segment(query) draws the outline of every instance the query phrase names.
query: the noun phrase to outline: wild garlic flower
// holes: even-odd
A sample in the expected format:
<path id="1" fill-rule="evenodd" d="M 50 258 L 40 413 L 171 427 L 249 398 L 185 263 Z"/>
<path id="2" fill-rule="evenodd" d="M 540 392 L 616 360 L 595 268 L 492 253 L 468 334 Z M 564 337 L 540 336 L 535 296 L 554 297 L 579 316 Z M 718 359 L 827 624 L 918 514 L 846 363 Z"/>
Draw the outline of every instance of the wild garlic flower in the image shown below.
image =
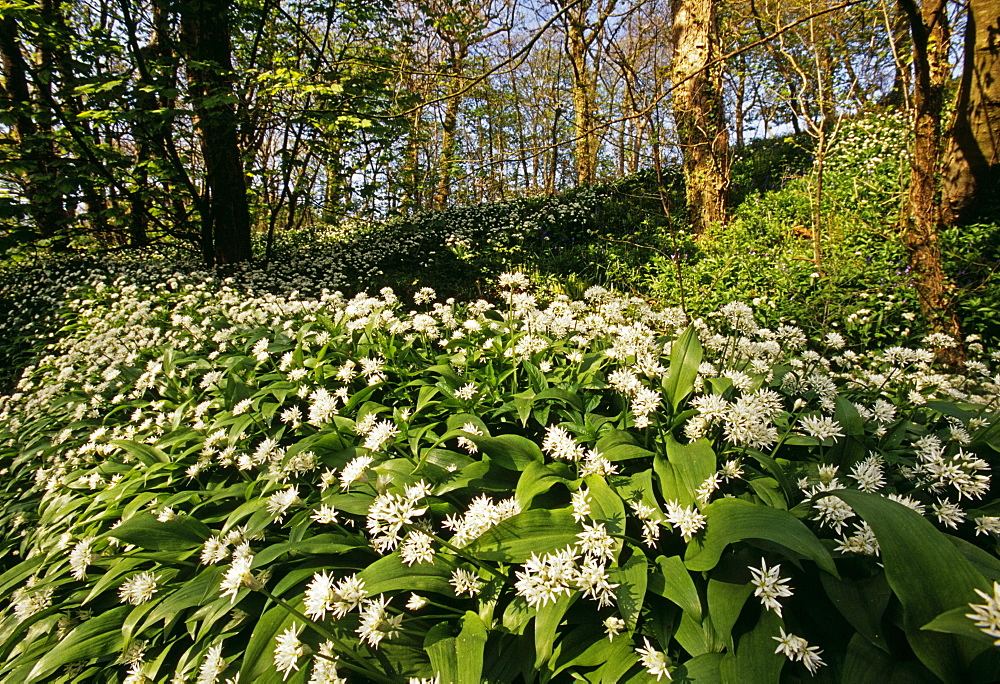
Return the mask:
<path id="1" fill-rule="evenodd" d="M 614 589 L 620 584 L 611 584 L 606 567 L 599 558 L 592 556 L 586 556 L 576 569 L 576 573 L 573 579 L 573 586 L 583 592 L 583 596 L 597 601 L 599 607 L 611 606 L 615 599 Z"/>
<path id="2" fill-rule="evenodd" d="M 399 429 L 390 420 L 384 420 L 375 424 L 367 435 L 363 447 L 372 451 L 378 451 L 391 442 L 394 437 L 399 434 Z"/>
<path id="3" fill-rule="evenodd" d="M 478 394 L 478 389 L 475 384 L 467 383 L 455 391 L 455 397 L 460 400 L 465 401 L 471 401 Z"/>
<path id="4" fill-rule="evenodd" d="M 876 556 L 880 554 L 880 548 L 876 537 L 873 531 L 867 522 L 862 521 L 856 525 L 855 534 L 848 536 L 842 536 L 839 545 L 834 549 L 843 553 L 853 553 L 861 555 Z"/>
<path id="5" fill-rule="evenodd" d="M 617 474 L 619 468 L 594 449 L 588 449 L 584 455 L 583 461 L 580 463 L 578 474 L 581 478 L 591 475 L 598 475 L 604 477 Z"/>
<path id="6" fill-rule="evenodd" d="M 460 596 L 467 593 L 470 597 L 477 596 L 485 585 L 481 578 L 475 573 L 463 568 L 456 568 L 452 573 L 450 583 L 454 588 L 455 595 Z"/>
<path id="7" fill-rule="evenodd" d="M 584 531 L 576 535 L 581 549 L 585 555 L 599 560 L 603 559 L 609 561 L 614 560 L 616 542 L 607 531 L 604 523 L 595 523 L 591 525 L 583 524 Z"/>
<path id="8" fill-rule="evenodd" d="M 337 522 L 339 514 L 333 505 L 325 504 L 321 504 L 319 508 L 310 517 L 317 522 L 321 524 L 331 524 Z"/>
<path id="9" fill-rule="evenodd" d="M 446 517 L 443 526 L 453 532 L 453 537 L 449 540 L 452 545 L 461 548 L 493 526 L 521 512 L 520 505 L 514 497 L 495 503 L 486 495 L 481 495 L 474 498 L 466 511 L 462 516 L 452 515 Z"/>
<path id="10" fill-rule="evenodd" d="M 467 453 L 472 454 L 478 453 L 478 448 L 473 440 L 465 436 L 460 435 L 456 438 L 459 446 L 466 450 Z M 476 427 L 476 425 L 471 422 L 467 422 L 461 428 L 461 430 L 472 435 L 482 436 L 483 432 Z"/>
<path id="11" fill-rule="evenodd" d="M 348 490 L 355 482 L 364 481 L 365 477 L 365 472 L 374 460 L 372 456 L 365 454 L 354 458 L 344 466 L 339 477 L 340 486 L 342 490 Z"/>
<path id="12" fill-rule="evenodd" d="M 820 440 L 835 439 L 843 435 L 840 424 L 832 418 L 827 416 L 804 416 L 799 418 L 798 424 L 802 429 L 802 433 Z"/>
<path id="13" fill-rule="evenodd" d="M 968 603 L 969 607 L 973 612 L 965 615 L 968 619 L 972 620 L 981 631 L 988 636 L 995 639 L 994 646 L 1000 647 L 1000 583 L 994 582 L 992 596 L 977 588 L 975 592 L 986 602 L 982 604 Z"/>
<path id="14" fill-rule="evenodd" d="M 195 684 L 214 684 L 218 681 L 218 677 L 225 671 L 227 665 L 225 660 L 222 656 L 223 643 L 219 642 L 210 646 L 199 668 L 199 674 Z"/>
<path id="15" fill-rule="evenodd" d="M 76 544 L 71 551 L 69 555 L 69 563 L 71 571 L 71 575 L 78 580 L 84 580 L 86 577 L 86 571 L 88 566 L 94 563 L 98 556 L 92 551 L 93 538 L 85 538 Z"/>
<path id="16" fill-rule="evenodd" d="M 810 646 L 806 640 L 791 633 L 786 633 L 784 627 L 780 627 L 780 636 L 771 637 L 780 643 L 775 653 L 780 653 L 793 662 L 801 660 L 811 674 L 815 674 L 819 667 L 825 664 L 820 657 L 822 651 L 816 646 Z"/>
<path id="17" fill-rule="evenodd" d="M 751 583 L 755 586 L 754 594 L 760 598 L 762 604 L 766 609 L 771 610 L 779 617 L 781 617 L 782 606 L 778 599 L 793 596 L 791 587 L 786 586 L 790 579 L 780 577 L 780 563 L 769 569 L 766 564 L 766 560 L 762 558 L 760 568 L 748 566 L 752 576 Z"/>
<path id="18" fill-rule="evenodd" d="M 370 647 L 377 648 L 383 639 L 392 639 L 400 633 L 403 614 L 390 617 L 387 610 L 389 601 L 381 594 L 378 598 L 365 601 L 362 607 L 360 624 L 356 631 L 361 639 L 367 642 Z"/>
<path id="19" fill-rule="evenodd" d="M 119 596 L 122 602 L 134 605 L 140 605 L 150 600 L 158 590 L 158 586 L 159 576 L 152 572 L 142 572 L 128 578 L 119 588 Z"/>
<path id="20" fill-rule="evenodd" d="M 358 578 L 356 574 L 336 581 L 334 577 L 323 571 L 314 574 L 305 592 L 304 611 L 307 616 L 317 620 L 324 620 L 328 612 L 332 614 L 335 619 L 340 619 L 359 605 L 367 596 L 364 586 L 364 581 Z"/>
<path id="21" fill-rule="evenodd" d="M 396 548 L 401 540 L 400 533 L 404 526 L 412 525 L 415 519 L 426 512 L 426 506 L 419 508 L 419 503 L 426 495 L 426 488 L 409 488 L 405 494 L 386 493 L 378 496 L 370 505 L 367 518 L 367 527 L 373 546 L 381 553 L 385 553 Z"/>
<path id="22" fill-rule="evenodd" d="M 407 566 L 411 566 L 416 563 L 432 563 L 435 555 L 435 551 L 433 547 L 433 540 L 431 536 L 425 532 L 418 530 L 411 530 L 406 537 L 400 549 L 400 558 Z"/>
<path id="23" fill-rule="evenodd" d="M 867 492 L 876 492 L 885 485 L 885 479 L 883 462 L 880 456 L 876 454 L 870 454 L 867 458 L 857 463 L 853 466 L 849 476 L 857 482 L 860 490 Z"/>
<path id="24" fill-rule="evenodd" d="M 694 534 L 704 528 L 707 518 L 697 510 L 694 506 L 682 507 L 675 501 L 669 501 L 667 504 L 667 512 L 666 521 L 680 531 L 685 542 L 690 541 Z"/>
<path id="25" fill-rule="evenodd" d="M 648 638 L 644 637 L 645 647 L 635 648 L 635 652 L 639 655 L 641 665 L 646 669 L 647 673 L 656 677 L 658 681 L 665 675 L 667 679 L 672 681 L 672 677 L 670 673 L 670 661 L 664 653 L 654 648 L 650 643 Z"/>
<path id="26" fill-rule="evenodd" d="M 299 640 L 298 636 L 302 629 L 302 625 L 297 623 L 286 628 L 282 634 L 277 637 L 273 657 L 275 668 L 283 673 L 283 682 L 293 670 L 298 672 L 299 666 L 298 662 L 307 652 L 307 647 Z"/>
<path id="27" fill-rule="evenodd" d="M 235 603 L 239 590 L 245 586 L 254 589 L 261 587 L 261 582 L 252 573 L 253 555 L 247 542 L 242 542 L 234 551 L 231 565 L 225 574 L 220 584 L 220 590 L 221 596 L 231 595 L 231 602 Z"/>
<path id="28" fill-rule="evenodd" d="M 613 641 L 614 637 L 618 635 L 626 627 L 626 623 L 621 618 L 614 616 L 609 616 L 602 623 L 608 636 L 609 641 Z"/>
<path id="29" fill-rule="evenodd" d="M 420 610 L 430 603 L 426 598 L 415 593 L 411 593 L 410 597 L 407 602 L 405 607 L 409 610 L 416 611 Z"/>
<path id="30" fill-rule="evenodd" d="M 546 434 L 542 446 L 542 451 L 548 454 L 555 459 L 574 462 L 579 461 L 584 457 L 586 451 L 584 447 L 578 444 L 565 428 L 557 425 L 546 427 Z"/>
<path id="31" fill-rule="evenodd" d="M 324 641 L 319 647 L 319 654 L 313 658 L 313 665 L 311 674 L 308 684 L 348 684 L 347 679 L 340 676 L 338 669 L 338 660 L 335 654 L 335 645 L 330 641 Z"/>
<path id="32" fill-rule="evenodd" d="M 581 522 L 586 519 L 591 515 L 589 492 L 585 487 L 581 487 L 571 495 L 571 503 L 573 510 L 573 517 L 576 522 Z"/>
<path id="33" fill-rule="evenodd" d="M 518 594 L 524 598 L 531 607 L 537 608 L 558 600 L 561 595 L 570 593 L 577 575 L 575 562 L 578 557 L 571 546 L 560 551 L 539 556 L 533 553 L 523 565 L 523 570 L 514 572 L 517 579 L 515 586 Z"/>
<path id="34" fill-rule="evenodd" d="M 640 501 L 634 501 L 630 504 L 633 511 L 639 519 L 642 525 L 642 535 L 644 543 L 650 548 L 654 548 L 660 535 L 660 525 L 663 521 L 658 511 Z"/>
<path id="35" fill-rule="evenodd" d="M 267 505 L 267 511 L 272 514 L 275 521 L 281 521 L 285 513 L 290 507 L 301 504 L 302 500 L 299 498 L 297 485 L 275 493 L 268 498 Z"/>

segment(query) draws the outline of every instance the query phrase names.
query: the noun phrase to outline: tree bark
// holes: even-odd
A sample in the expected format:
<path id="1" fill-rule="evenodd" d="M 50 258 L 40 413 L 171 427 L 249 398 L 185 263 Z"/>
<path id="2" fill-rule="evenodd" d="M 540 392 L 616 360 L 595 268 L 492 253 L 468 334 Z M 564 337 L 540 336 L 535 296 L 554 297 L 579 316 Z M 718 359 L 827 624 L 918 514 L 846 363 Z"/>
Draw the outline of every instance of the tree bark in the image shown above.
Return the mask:
<path id="1" fill-rule="evenodd" d="M 699 233 L 712 224 L 725 222 L 725 205 L 729 184 L 728 136 L 725 124 L 721 65 L 710 65 L 719 57 L 718 22 L 714 0 L 672 0 L 674 25 L 673 102 L 678 139 L 682 149 L 688 214 L 695 230 Z"/>
<path id="2" fill-rule="evenodd" d="M 963 71 L 958 94 L 954 125 L 948 147 L 943 178 L 943 222 L 948 225 L 960 225 L 997 217 L 1000 206 L 1000 0 L 969 0 L 965 35 L 965 51 Z"/>
<path id="3" fill-rule="evenodd" d="M 937 231 L 941 216 L 937 175 L 942 148 L 941 121 L 945 87 L 949 70 L 947 55 L 949 36 L 946 0 L 925 0 L 918 9 L 914 0 L 899 0 L 909 19 L 913 45 L 914 93 L 914 138 L 907 212 L 904 221 L 903 237 L 921 308 L 931 330 L 951 335 L 961 342 L 961 331 L 953 300 L 953 286 L 943 270 Z M 953 363 L 961 359 L 952 348 L 942 360 Z"/>
<path id="4" fill-rule="evenodd" d="M 450 71 L 456 78 L 446 106 L 442 129 L 441 151 L 438 160 L 438 178 L 432 201 L 434 208 L 441 210 L 446 208 L 451 192 L 451 180 L 457 144 L 456 135 L 461 98 L 458 93 L 463 83 L 458 79 L 464 72 L 465 63 L 469 50 L 469 43 L 459 39 L 455 39 L 449 46 L 451 67 Z"/>
<path id="5" fill-rule="evenodd" d="M 180 5 L 182 41 L 187 57 L 186 70 L 205 169 L 205 187 L 200 209 L 202 224 L 202 253 L 208 265 L 225 265 L 249 260 L 251 256 L 250 223 L 246 180 L 239 148 L 231 56 L 230 11 L 229 0 L 191 0 Z"/>

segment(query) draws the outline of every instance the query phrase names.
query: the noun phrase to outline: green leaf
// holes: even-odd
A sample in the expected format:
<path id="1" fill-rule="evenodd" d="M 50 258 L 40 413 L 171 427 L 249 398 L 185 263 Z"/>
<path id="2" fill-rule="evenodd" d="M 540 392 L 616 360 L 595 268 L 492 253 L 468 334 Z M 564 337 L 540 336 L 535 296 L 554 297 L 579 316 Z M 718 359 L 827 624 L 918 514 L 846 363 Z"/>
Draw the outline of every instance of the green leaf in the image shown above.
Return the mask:
<path id="1" fill-rule="evenodd" d="M 624 534 L 626 521 L 625 508 L 624 503 L 621 498 L 607 483 L 604 477 L 597 475 L 589 475 L 584 479 L 588 492 L 591 505 L 591 518 L 596 522 L 603 523 L 610 534 Z M 622 540 L 616 540 L 616 548 L 619 552 L 623 544 Z"/>
<path id="2" fill-rule="evenodd" d="M 689 543 L 685 557 L 685 565 L 692 571 L 708 571 L 716 566 L 725 548 L 733 542 L 748 539 L 763 539 L 783 546 L 795 553 L 814 561 L 823 570 L 837 577 L 837 570 L 829 553 L 812 531 L 789 512 L 737 499 L 720 499 L 707 506 L 703 511 L 707 519 L 703 540 L 694 539 Z"/>
<path id="3" fill-rule="evenodd" d="M 520 563 L 525 561 L 533 554 L 540 555 L 561 549 L 576 542 L 576 535 L 582 530 L 568 509 L 560 509 L 552 511 L 545 509 L 532 509 L 515 515 L 493 527 L 467 545 L 464 550 L 474 557 L 481 560 Z"/>
<path id="4" fill-rule="evenodd" d="M 164 452 L 157 448 L 150 445 L 128 440 L 111 440 L 110 443 L 124 450 L 143 464 L 149 466 L 158 463 L 166 463 L 171 462 L 169 458 Z"/>
<path id="5" fill-rule="evenodd" d="M 142 548 L 160 551 L 171 551 L 191 549 L 201 545 L 211 536 L 211 530 L 197 519 L 187 516 L 179 516 L 163 522 L 158 521 L 155 515 L 147 512 L 130 518 L 111 531 L 109 535 L 129 544 L 133 544 Z"/>
<path id="6" fill-rule="evenodd" d="M 293 616 L 284 606 L 275 606 L 264 612 L 257 622 L 244 652 L 240 672 L 240 681 L 259 682 L 266 676 L 275 672 L 273 656 L 275 638 L 296 620 Z"/>
<path id="7" fill-rule="evenodd" d="M 522 471 L 532 462 L 544 462 L 544 457 L 540 448 L 533 442 L 527 438 L 520 435 L 507 434 L 495 437 L 467 435 L 470 440 L 475 443 L 480 450 L 489 456 L 491 460 L 504 468 L 511 470 Z"/>
<path id="8" fill-rule="evenodd" d="M 709 441 L 705 439 L 700 439 L 685 445 L 676 441 L 671 434 L 666 434 L 666 454 L 677 482 L 669 494 L 664 488 L 663 495 L 668 500 L 675 499 L 682 506 L 689 506 L 697 501 L 696 490 L 717 470 L 717 459 Z M 663 457 L 657 454 L 656 459 L 660 461 Z"/>
<path id="9" fill-rule="evenodd" d="M 923 516 L 900 504 L 879 495 L 851 490 L 838 490 L 832 494 L 843 500 L 870 525 L 878 541 L 888 583 L 903 606 L 903 626 L 911 646 L 918 657 L 934 674 L 947 682 L 964 682 L 963 673 L 972 661 L 985 648 L 979 643 L 936 632 L 923 631 L 922 627 L 944 613 L 966 605 L 977 598 L 974 589 L 989 590 L 989 583 L 958 549 Z"/>
<path id="10" fill-rule="evenodd" d="M 601 455 L 613 462 L 642 458 L 649 458 L 654 456 L 654 452 L 648 450 L 633 444 L 618 444 L 604 451 L 601 451 Z"/>
<path id="11" fill-rule="evenodd" d="M 750 681 L 756 684 L 778 684 L 782 668 L 786 660 L 784 656 L 776 652 L 774 637 L 779 636 L 782 620 L 770 611 L 762 611 L 758 623 L 752 630 L 741 637 L 736 646 L 735 653 L 726 656 L 721 664 L 722 683 L 727 684 L 745 684 Z"/>
<path id="12" fill-rule="evenodd" d="M 357 574 L 359 579 L 365 581 L 365 590 L 370 595 L 374 595 L 399 591 L 419 591 L 432 592 L 454 597 L 454 589 L 449 583 L 452 567 L 436 555 L 433 563 L 419 563 L 409 566 L 402 562 L 398 551 L 376 561 Z"/>
<path id="13" fill-rule="evenodd" d="M 608 573 L 611 582 L 619 585 L 614 590 L 618 610 L 625 622 L 629 631 L 635 631 L 638 619 L 643 607 L 648 581 L 646 556 L 640 551 L 635 551 L 629 559 L 622 566 L 611 569 Z"/>
<path id="14" fill-rule="evenodd" d="M 515 498 L 520 504 L 522 509 L 529 509 L 534 498 L 549 491 L 553 485 L 560 483 L 566 483 L 567 479 L 556 473 L 552 465 L 533 461 L 527 465 L 520 475 L 515 493 Z"/>
<path id="15" fill-rule="evenodd" d="M 553 646 L 558 629 L 567 611 L 580 595 L 575 592 L 568 595 L 560 595 L 556 601 L 545 604 L 537 609 L 534 625 L 535 656 L 534 667 L 535 671 L 543 669 L 552 655 Z"/>
<path id="16" fill-rule="evenodd" d="M 703 351 L 694 326 L 689 326 L 682 335 L 675 340 L 671 348 L 670 367 L 666 378 L 663 384 L 664 396 L 675 413 L 680 403 L 694 390 L 694 384 L 703 356 Z"/>
<path id="17" fill-rule="evenodd" d="M 650 591 L 662 596 L 679 607 L 697 621 L 702 621 L 702 606 L 700 598 L 692 577 L 679 556 L 660 556 L 655 560 L 660 573 L 655 573 L 650 577 L 649 584 Z"/>
<path id="18" fill-rule="evenodd" d="M 74 628 L 36 663 L 28 676 L 28 681 L 36 681 L 44 678 L 56 671 L 59 667 L 75 661 L 85 661 L 110 655 L 121 651 L 123 641 L 121 629 L 123 621 L 132 608 L 131 606 L 118 606 L 89 619 L 81 623 Z"/>
<path id="19" fill-rule="evenodd" d="M 456 637 L 449 636 L 452 627 L 447 623 L 440 623 L 429 630 L 424 642 L 424 648 L 429 658 L 435 674 L 439 677 L 441 682 L 478 683 L 482 680 L 483 654 L 487 638 L 487 627 L 475 612 L 467 611 L 461 620 L 462 629 Z"/>
<path id="20" fill-rule="evenodd" d="M 965 604 L 941 614 L 925 625 L 920 629 L 936 632 L 959 635 L 983 642 L 990 645 L 994 643 L 994 638 L 987 635 L 979 629 L 967 615 L 972 614 L 969 605 Z"/>

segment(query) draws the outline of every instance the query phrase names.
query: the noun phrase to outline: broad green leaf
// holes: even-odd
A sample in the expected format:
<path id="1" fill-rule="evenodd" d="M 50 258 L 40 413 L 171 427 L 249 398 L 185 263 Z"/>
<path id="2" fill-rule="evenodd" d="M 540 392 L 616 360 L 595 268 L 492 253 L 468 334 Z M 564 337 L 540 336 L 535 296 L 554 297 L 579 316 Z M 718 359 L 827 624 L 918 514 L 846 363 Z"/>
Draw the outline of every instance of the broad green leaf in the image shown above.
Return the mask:
<path id="1" fill-rule="evenodd" d="M 718 653 L 706 653 L 689 660 L 680 665 L 674 673 L 674 681 L 685 682 L 692 684 L 722 684 L 721 666 L 725 656 Z"/>
<path id="2" fill-rule="evenodd" d="M 995 638 L 983 633 L 967 615 L 973 614 L 969 605 L 965 604 L 941 614 L 925 625 L 921 629 L 935 632 L 960 635 L 992 645 Z M 974 602 L 983 603 L 982 599 L 978 595 Z"/>
<path id="3" fill-rule="evenodd" d="M 547 603 L 537 609 L 534 624 L 535 659 L 534 664 L 534 670 L 550 669 L 545 667 L 552 655 L 553 646 L 558 629 L 567 611 L 580 595 L 575 592 L 565 595 L 560 595 L 556 601 Z"/>
<path id="4" fill-rule="evenodd" d="M 855 436 L 864 434 L 864 422 L 857 409 L 851 401 L 842 395 L 836 397 L 836 406 L 833 418 L 840 424 L 842 431 L 845 435 Z"/>
<path id="5" fill-rule="evenodd" d="M 461 620 L 462 629 L 457 636 L 450 636 L 451 626 L 447 623 L 440 623 L 429 630 L 424 642 L 424 648 L 430 660 L 432 668 L 442 684 L 471 682 L 478 683 L 482 680 L 483 654 L 487 638 L 486 626 L 475 612 L 467 611 Z"/>
<path id="6" fill-rule="evenodd" d="M 782 669 L 786 661 L 785 656 L 775 652 L 776 644 L 773 638 L 780 635 L 782 620 L 770 611 L 762 611 L 757 625 L 750 631 L 742 636 L 736 645 L 735 652 L 726 656 L 721 663 L 720 670 L 723 684 L 745 684 L 749 682 L 756 684 L 778 684 Z"/>
<path id="7" fill-rule="evenodd" d="M 302 556 L 317 555 L 329 556 L 341 554 L 364 546 L 358 539 L 342 534 L 325 533 L 313 536 L 303 540 L 279 543 L 270 545 L 254 556 L 255 565 L 262 566 L 286 554 L 293 558 Z"/>
<path id="8" fill-rule="evenodd" d="M 27 678 L 30 681 L 36 681 L 44 678 L 56 671 L 59 667 L 75 661 L 85 661 L 110 655 L 121 650 L 123 639 L 121 629 L 123 621 L 132 608 L 131 606 L 118 606 L 89 619 L 76 626 L 35 664 Z"/>
<path id="9" fill-rule="evenodd" d="M 124 450 L 143 464 L 149 466 L 158 463 L 166 463 L 171 462 L 169 458 L 164 452 L 157 448 L 150 445 L 129 440 L 111 440 L 110 443 Z"/>
<path id="10" fill-rule="evenodd" d="M 492 461 L 507 469 L 521 471 L 531 462 L 544 462 L 544 457 L 540 448 L 534 442 L 520 435 L 506 434 L 495 437 L 468 435 L 469 439 L 476 444 L 481 451 L 489 456 Z"/>
<path id="11" fill-rule="evenodd" d="M 358 577 L 365 582 L 365 590 L 370 595 L 374 595 L 399 591 L 419 591 L 432 592 L 454 597 L 454 589 L 449 583 L 452 567 L 435 555 L 434 563 L 416 563 L 409 567 L 401 560 L 398 551 L 379 559 L 358 573 Z"/>
<path id="12" fill-rule="evenodd" d="M 663 383 L 664 397 L 675 413 L 682 401 L 693 391 L 698 369 L 702 361 L 703 353 L 695 328 L 691 326 L 686 329 L 684 333 L 674 341 L 671 348 L 670 365 L 667 376 Z"/>
<path id="13" fill-rule="evenodd" d="M 715 567 L 726 547 L 733 542 L 748 539 L 764 539 L 783 546 L 795 553 L 813 561 L 823 570 L 837 576 L 837 570 L 829 553 L 816 536 L 799 520 L 790 513 L 767 506 L 758 505 L 738 499 L 720 499 L 707 506 L 703 511 L 707 519 L 703 540 L 694 539 L 689 543 L 685 557 L 685 564 L 689 570 L 706 571 Z"/>
<path id="14" fill-rule="evenodd" d="M 692 577 L 679 556 L 658 556 L 656 562 L 659 572 L 654 572 L 649 579 L 649 590 L 673 602 L 697 621 L 702 621 L 702 606 L 700 598 Z"/>
<path id="15" fill-rule="evenodd" d="M 670 494 L 663 492 L 666 499 L 676 499 L 681 506 L 688 506 L 695 503 L 697 489 L 717 470 L 717 459 L 709 441 L 705 439 L 700 439 L 686 445 L 677 442 L 671 434 L 666 434 L 666 454 L 679 486 Z M 663 459 L 658 453 L 656 459 Z"/>
<path id="16" fill-rule="evenodd" d="M 591 518 L 596 522 L 603 523 L 610 534 L 624 534 L 626 519 L 624 503 L 621 498 L 607 483 L 604 477 L 597 475 L 590 475 L 584 479 L 588 492 L 591 505 Z M 616 548 L 620 551 L 622 544 L 622 540 L 616 540 Z"/>
<path id="17" fill-rule="evenodd" d="M 958 549 L 923 516 L 900 504 L 879 495 L 851 490 L 838 490 L 834 494 L 843 500 L 870 525 L 878 541 L 889 585 L 903 606 L 903 625 L 912 648 L 920 660 L 936 675 L 947 682 L 963 682 L 963 672 L 984 647 L 976 642 L 937 632 L 922 631 L 922 627 L 942 614 L 962 606 L 977 598 L 974 589 L 989 590 L 989 583 Z"/>
<path id="18" fill-rule="evenodd" d="M 244 652 L 240 672 L 240 681 L 256 682 L 260 681 L 265 677 L 276 672 L 273 661 L 273 655 L 275 638 L 297 620 L 284 606 L 274 606 L 261 615 L 254 628 Z"/>
<path id="19" fill-rule="evenodd" d="M 130 518 L 111 531 L 109 535 L 129 544 L 133 544 L 142 548 L 160 551 L 171 551 L 191 549 L 201 545 L 211 536 L 211 530 L 197 519 L 187 516 L 180 516 L 161 522 L 152 513 L 145 513 Z"/>
<path id="20" fill-rule="evenodd" d="M 650 458 L 654 456 L 654 452 L 648 450 L 633 444 L 618 444 L 601 452 L 602 456 L 613 462 L 642 458 Z"/>
<path id="21" fill-rule="evenodd" d="M 710 577 L 706 592 L 707 614 L 712 630 L 720 644 L 724 644 L 731 649 L 733 645 L 732 631 L 741 613 L 746 602 L 753 593 L 754 589 L 753 584 L 727 581 Z M 726 579 L 731 579 L 732 573 L 720 573 L 717 569 L 712 575 L 729 575 Z"/>
<path id="22" fill-rule="evenodd" d="M 515 493 L 515 497 L 523 510 L 529 509 L 534 498 L 549 491 L 554 485 L 568 481 L 556 472 L 552 465 L 533 461 L 527 465 L 520 475 Z"/>
<path id="23" fill-rule="evenodd" d="M 564 636 L 555 647 L 553 651 L 552 677 L 554 677 L 564 670 L 571 667 L 594 667 L 607 661 L 609 656 L 613 649 L 613 640 L 608 638 L 604 631 L 594 620 L 594 624 L 581 624 Z M 619 638 L 624 639 L 626 635 L 619 635 Z"/>
<path id="24" fill-rule="evenodd" d="M 819 577 L 829 598 L 839 611 L 857 632 L 866 638 L 874 645 L 888 652 L 888 647 L 885 641 L 883 618 L 892 592 L 886 581 L 884 571 L 871 577 L 859 580 L 847 578 L 837 579 L 825 573 Z"/>
<path id="25" fill-rule="evenodd" d="M 612 648 L 603 666 L 596 671 L 590 681 L 602 684 L 618 684 L 626 673 L 639 662 L 631 640 L 621 635 L 612 641 Z"/>
<path id="26" fill-rule="evenodd" d="M 468 544 L 464 550 L 477 559 L 510 563 L 522 563 L 534 554 L 540 555 L 562 549 L 577 542 L 576 535 L 581 531 L 581 527 L 574 519 L 569 509 L 560 509 L 552 511 L 545 509 L 532 509 L 518 514 L 496 525 Z"/>
<path id="27" fill-rule="evenodd" d="M 611 583 L 620 585 L 614 589 L 618 610 L 625 622 L 629 631 L 634 631 L 640 614 L 644 604 L 648 578 L 647 571 L 647 561 L 643 552 L 635 551 L 629 559 L 622 566 L 611 569 L 608 573 Z"/>

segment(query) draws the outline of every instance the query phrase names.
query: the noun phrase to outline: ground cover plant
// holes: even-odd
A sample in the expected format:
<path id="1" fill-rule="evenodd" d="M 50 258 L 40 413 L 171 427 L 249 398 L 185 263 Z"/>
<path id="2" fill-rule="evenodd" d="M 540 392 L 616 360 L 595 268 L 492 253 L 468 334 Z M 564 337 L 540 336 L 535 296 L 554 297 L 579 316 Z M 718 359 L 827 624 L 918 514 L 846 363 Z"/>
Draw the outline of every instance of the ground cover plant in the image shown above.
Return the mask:
<path id="1" fill-rule="evenodd" d="M 700 318 L 593 286 L 580 299 L 540 294 L 521 273 L 506 273 L 489 286 L 489 299 L 441 300 L 427 287 L 403 293 L 278 295 L 161 264 L 143 287 L 123 275 L 86 282 L 60 306 L 65 328 L 0 405 L 0 465 L 4 470 L 0 651 L 2 681 L 570 681 L 918 681 L 989 682 L 996 676 L 1000 640 L 1000 512 L 989 466 L 1000 444 L 994 355 L 972 336 L 962 373 L 942 372 L 933 352 L 956 341 L 934 334 L 911 346 L 850 348 L 838 332 L 814 334 L 790 325 L 761 328 L 751 307 L 736 301 Z"/>

